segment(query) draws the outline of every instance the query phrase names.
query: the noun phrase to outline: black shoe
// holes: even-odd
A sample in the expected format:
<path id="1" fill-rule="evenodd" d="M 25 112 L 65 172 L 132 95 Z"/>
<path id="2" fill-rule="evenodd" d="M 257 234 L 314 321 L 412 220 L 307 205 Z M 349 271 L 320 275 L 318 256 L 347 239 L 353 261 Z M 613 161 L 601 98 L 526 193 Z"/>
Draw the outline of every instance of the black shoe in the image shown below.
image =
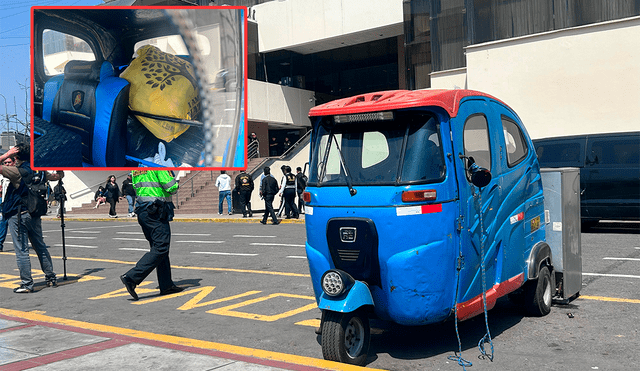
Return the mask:
<path id="1" fill-rule="evenodd" d="M 241 217 L 243 218 L 247 218 L 247 215 L 246 214 Z"/>
<path id="2" fill-rule="evenodd" d="M 160 295 L 167 295 L 171 294 L 178 293 L 184 290 L 184 288 L 180 287 L 174 285 L 174 286 L 171 287 L 163 291 L 160 291 Z"/>
<path id="3" fill-rule="evenodd" d="M 20 285 L 20 286 L 14 289 L 13 292 L 16 293 L 29 293 L 33 292 L 33 290 L 28 288 L 24 285 Z"/>
<path id="4" fill-rule="evenodd" d="M 285 219 L 291 219 L 291 216 L 286 216 Z"/>
<path id="5" fill-rule="evenodd" d="M 267 224 L 265 220 L 261 220 L 260 223 L 264 225 L 266 225 Z"/>
<path id="6" fill-rule="evenodd" d="M 277 221 L 272 223 L 274 224 L 272 225 L 277 225 L 281 223 L 281 221 Z"/>
<path id="7" fill-rule="evenodd" d="M 248 216 L 251 217 L 253 216 L 253 214 L 250 210 Z"/>
<path id="8" fill-rule="evenodd" d="M 56 278 L 51 279 L 46 281 L 46 286 L 49 287 L 56 287 L 58 286 Z"/>
<path id="9" fill-rule="evenodd" d="M 137 294 L 136 294 L 135 290 L 136 284 L 131 281 L 132 280 L 125 275 L 127 274 L 122 274 L 124 275 L 120 276 L 122 282 L 125 286 L 130 295 L 132 296 L 134 300 L 138 300 L 139 299 Z"/>

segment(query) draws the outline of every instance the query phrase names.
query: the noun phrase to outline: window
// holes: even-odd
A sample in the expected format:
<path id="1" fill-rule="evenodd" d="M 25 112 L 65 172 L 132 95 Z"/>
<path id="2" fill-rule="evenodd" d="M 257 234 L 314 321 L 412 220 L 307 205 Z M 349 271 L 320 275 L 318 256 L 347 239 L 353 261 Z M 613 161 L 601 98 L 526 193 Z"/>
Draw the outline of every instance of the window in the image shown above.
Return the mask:
<path id="1" fill-rule="evenodd" d="M 92 49 L 85 41 L 77 37 L 48 29 L 43 32 L 43 57 L 45 69 L 45 73 L 49 76 L 57 75 L 64 73 L 64 69 L 67 63 L 72 60 L 78 60 L 93 61 L 96 59 Z"/>
<path id="2" fill-rule="evenodd" d="M 475 115 L 468 118 L 465 124 L 463 136 L 465 155 L 474 159 L 477 165 L 488 170 L 491 170 L 491 159 L 489 138 L 487 121 L 485 116 L 481 115 Z"/>
<path id="3" fill-rule="evenodd" d="M 580 142 L 575 140 L 573 141 L 567 140 L 565 141 L 539 142 L 535 146 L 540 166 L 545 167 L 579 167 L 583 166 L 582 149 Z"/>
<path id="4" fill-rule="evenodd" d="M 522 161 L 526 156 L 528 152 L 528 148 L 522 132 L 517 124 L 503 115 L 502 119 L 503 133 L 504 133 L 507 156 L 507 163 L 509 167 L 513 167 Z"/>

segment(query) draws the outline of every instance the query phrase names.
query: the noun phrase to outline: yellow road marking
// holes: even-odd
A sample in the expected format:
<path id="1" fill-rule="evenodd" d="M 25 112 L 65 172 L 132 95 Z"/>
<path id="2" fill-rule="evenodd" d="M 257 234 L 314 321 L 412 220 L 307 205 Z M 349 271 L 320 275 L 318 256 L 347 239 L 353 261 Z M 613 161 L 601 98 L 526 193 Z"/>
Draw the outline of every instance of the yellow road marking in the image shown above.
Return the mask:
<path id="1" fill-rule="evenodd" d="M 90 300 L 96 300 L 113 298 L 117 297 L 130 296 L 126 288 L 122 288 L 114 291 L 97 296 L 88 298 Z M 136 293 L 140 294 L 154 292 L 159 291 L 156 289 L 136 288 Z M 153 281 L 146 281 L 142 283 L 137 287 L 146 286 L 153 283 Z"/>
<path id="2" fill-rule="evenodd" d="M 308 319 L 310 320 L 306 320 L 295 323 L 297 325 L 301 325 L 305 326 L 314 327 L 316 328 L 320 326 L 321 322 L 319 319 Z"/>
<path id="3" fill-rule="evenodd" d="M 350 365 L 307 357 L 238 346 L 194 339 L 170 335 L 158 334 L 148 332 L 91 323 L 55 317 L 34 313 L 25 312 L 9 309 L 0 308 L 0 314 L 29 320 L 64 325 L 89 330 L 128 336 L 136 338 L 163 342 L 171 344 L 194 347 L 223 352 L 244 356 L 284 362 L 305 366 L 324 368 L 330 370 L 343 371 L 353 371 L 362 370 L 379 371 L 379 369 L 368 368 Z"/>
<path id="4" fill-rule="evenodd" d="M 207 311 L 207 313 L 230 316 L 241 318 L 258 320 L 267 322 L 271 322 L 317 308 L 314 297 L 300 295 L 279 293 L 275 293 L 262 297 L 245 301 L 240 303 L 220 308 Z M 277 297 L 283 297 L 304 299 L 313 300 L 314 304 L 309 304 L 299 308 L 282 313 L 273 315 L 264 315 L 252 313 L 234 311 L 234 309 L 268 300 Z"/>
<path id="5" fill-rule="evenodd" d="M 640 300 L 636 299 L 612 298 L 614 297 L 591 296 L 581 295 L 578 297 L 582 299 L 593 300 L 602 301 L 615 302 L 632 303 L 636 304 L 640 304 Z"/>

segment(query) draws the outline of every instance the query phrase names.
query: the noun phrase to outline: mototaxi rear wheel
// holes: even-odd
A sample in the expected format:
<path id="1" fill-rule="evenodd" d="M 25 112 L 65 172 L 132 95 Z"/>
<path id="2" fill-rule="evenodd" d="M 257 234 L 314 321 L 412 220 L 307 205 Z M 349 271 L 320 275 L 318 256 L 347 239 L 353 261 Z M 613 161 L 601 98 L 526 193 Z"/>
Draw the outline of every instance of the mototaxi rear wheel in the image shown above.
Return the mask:
<path id="1" fill-rule="evenodd" d="M 322 331 L 321 340 L 323 356 L 326 360 L 336 361 L 344 363 L 363 366 L 366 362 L 370 341 L 370 330 L 368 318 L 359 311 L 348 313 L 342 313 L 330 311 L 324 311 L 324 320 L 322 324 Z"/>

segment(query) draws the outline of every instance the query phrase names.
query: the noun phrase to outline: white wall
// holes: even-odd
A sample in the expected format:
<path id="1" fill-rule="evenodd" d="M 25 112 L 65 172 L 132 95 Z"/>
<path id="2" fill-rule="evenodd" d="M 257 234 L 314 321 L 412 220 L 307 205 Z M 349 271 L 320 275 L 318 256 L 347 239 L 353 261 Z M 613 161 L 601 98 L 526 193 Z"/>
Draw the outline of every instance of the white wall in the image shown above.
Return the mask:
<path id="1" fill-rule="evenodd" d="M 252 121 L 282 123 L 290 124 L 299 127 L 310 126 L 308 115 L 309 111 L 315 104 L 313 91 L 304 90 L 255 80 L 248 80 L 247 94 L 248 120 Z"/>
<path id="2" fill-rule="evenodd" d="M 495 96 L 511 106 L 520 116 L 532 138 L 540 138 L 599 132 L 640 131 L 640 16 L 621 20 L 534 35 L 467 47 L 467 78 L 468 88 L 485 92 Z M 436 77 L 431 86 L 445 85 L 440 83 Z"/>
<path id="3" fill-rule="evenodd" d="M 430 74 L 431 80 L 431 89 L 467 89 L 467 79 L 466 68 L 459 68 L 450 70 L 434 72 Z"/>
<path id="4" fill-rule="evenodd" d="M 264 52 L 285 49 L 291 46 L 300 45 L 352 33 L 357 33 L 364 30 L 386 27 L 395 24 L 402 24 L 403 20 L 402 0 L 377 0 L 373 2 L 369 0 L 278 0 L 257 5 L 251 8 L 255 11 L 255 20 L 259 26 L 259 51 Z"/>

